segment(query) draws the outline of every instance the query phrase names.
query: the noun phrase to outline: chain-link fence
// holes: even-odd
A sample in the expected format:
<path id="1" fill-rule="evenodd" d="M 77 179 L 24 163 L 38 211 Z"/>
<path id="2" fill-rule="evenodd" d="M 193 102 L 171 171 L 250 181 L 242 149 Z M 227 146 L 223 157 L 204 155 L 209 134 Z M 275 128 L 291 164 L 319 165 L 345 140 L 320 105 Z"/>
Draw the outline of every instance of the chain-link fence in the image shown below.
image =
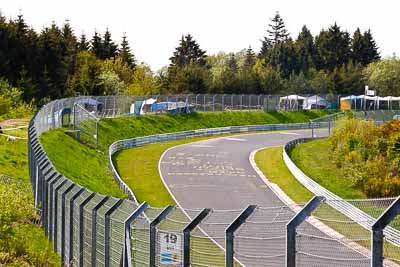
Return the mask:
<path id="1" fill-rule="evenodd" d="M 68 115 L 65 109 L 73 107 L 77 99 L 65 99 L 52 102 L 42 108 L 30 123 L 29 130 L 29 167 L 36 207 L 40 212 L 45 233 L 53 243 L 55 249 L 62 257 L 63 264 L 77 266 L 258 266 L 281 266 L 293 262 L 299 266 L 370 266 L 374 261 L 378 267 L 380 261 L 387 266 L 393 266 L 399 263 L 398 243 L 400 239 L 398 221 L 393 219 L 399 209 L 399 201 L 392 199 L 346 201 L 339 198 L 326 197 L 323 190 L 314 193 L 325 197 L 324 202 L 310 212 L 307 205 L 268 207 L 250 206 L 242 210 L 190 210 L 177 207 L 155 208 L 137 202 L 132 191 L 120 178 L 114 167 L 110 166 L 114 175 L 122 190 L 128 193 L 130 199 L 118 199 L 93 192 L 73 182 L 58 172 L 51 163 L 39 141 L 40 134 L 52 128 L 61 127 L 64 121 L 63 117 Z M 309 128 L 310 124 L 240 126 L 198 130 L 136 138 L 116 142 L 109 148 L 109 159 L 118 150 L 150 143 L 194 137 L 237 132 Z M 130 102 L 126 102 L 126 107 L 119 104 L 118 98 L 114 98 L 115 102 L 107 100 L 107 109 L 103 108 L 104 116 L 114 116 L 124 113 Z M 243 106 L 243 102 L 258 103 L 254 98 L 248 97 L 233 105 Z M 379 240 L 381 240 L 382 257 L 375 258 L 379 251 Z M 327 127 L 326 122 L 315 123 L 315 127 Z M 298 222 L 297 226 L 288 230 L 292 221 Z M 205 111 L 211 111 L 214 106 L 207 106 Z M 371 228 L 374 235 L 375 244 L 371 239 Z M 87 106 L 79 104 L 90 112 Z M 205 103 L 210 103 L 211 99 L 206 99 Z M 294 246 L 288 246 L 294 240 Z"/>

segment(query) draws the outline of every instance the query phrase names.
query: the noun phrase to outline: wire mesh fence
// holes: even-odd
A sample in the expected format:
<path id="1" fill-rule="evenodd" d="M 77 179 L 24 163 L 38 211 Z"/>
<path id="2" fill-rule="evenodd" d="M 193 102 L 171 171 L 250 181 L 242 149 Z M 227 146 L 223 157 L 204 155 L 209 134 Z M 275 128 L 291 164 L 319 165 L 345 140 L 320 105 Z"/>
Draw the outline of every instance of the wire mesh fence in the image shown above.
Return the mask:
<path id="1" fill-rule="evenodd" d="M 92 192 L 71 181 L 56 171 L 38 140 L 41 133 L 51 128 L 62 127 L 65 108 L 74 106 L 76 99 L 56 100 L 42 108 L 31 122 L 29 129 L 29 170 L 36 206 L 40 212 L 44 229 L 56 250 L 62 257 L 63 264 L 77 266 L 149 266 L 151 262 L 156 266 L 226 266 L 228 258 L 233 257 L 233 266 L 283 266 L 290 255 L 287 251 L 287 224 L 302 211 L 302 205 L 291 207 L 282 206 L 268 207 L 256 207 L 245 221 L 241 222 L 231 241 L 227 239 L 227 228 L 237 221 L 243 210 L 212 210 L 191 230 L 189 242 L 185 237 L 184 231 L 202 210 L 174 208 L 165 216 L 161 216 L 166 209 L 148 207 L 127 225 L 128 220 L 140 208 L 134 199 L 117 199 Z M 371 227 L 393 203 L 396 199 L 358 200 L 347 201 L 331 197 L 317 209 L 296 230 L 296 262 L 298 266 L 369 266 L 371 262 Z M 191 131 L 131 139 L 114 143 L 110 148 L 110 156 L 120 149 L 162 141 L 235 132 L 308 128 L 309 124 L 293 124 L 291 125 L 265 125 L 229 127 Z M 210 97 L 183 96 L 174 98 L 174 102 L 195 101 L 206 111 L 212 111 L 253 107 L 266 106 L 261 98 L 249 96 L 244 98 Z M 400 223 L 396 218 L 385 228 L 383 246 L 384 265 L 395 266 L 399 261 Z M 130 101 L 121 98 L 106 98 L 100 116 L 117 116 L 126 112 L 130 107 Z M 268 96 L 271 105 L 276 99 Z M 327 126 L 322 122 L 316 125 L 320 127 Z M 116 180 L 124 188 L 123 180 Z M 90 112 L 89 107 L 79 104 Z M 215 101 L 222 103 L 217 106 Z"/>

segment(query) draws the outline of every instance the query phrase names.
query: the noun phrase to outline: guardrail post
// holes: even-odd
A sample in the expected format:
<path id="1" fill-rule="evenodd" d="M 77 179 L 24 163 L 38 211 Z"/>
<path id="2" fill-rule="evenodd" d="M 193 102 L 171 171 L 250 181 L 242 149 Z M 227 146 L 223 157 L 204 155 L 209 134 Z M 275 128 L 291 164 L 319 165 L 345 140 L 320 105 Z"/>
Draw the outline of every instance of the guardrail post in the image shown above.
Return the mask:
<path id="1" fill-rule="evenodd" d="M 320 196 L 315 196 L 290 220 L 286 226 L 286 267 L 296 267 L 296 230 L 299 225 L 305 221 L 307 217 L 311 215 L 311 214 L 320 204 L 325 198 Z"/>
<path id="2" fill-rule="evenodd" d="M 150 261 L 149 266 L 151 267 L 155 267 L 156 257 L 156 227 L 162 220 L 166 218 L 166 217 L 174 208 L 174 206 L 167 206 L 157 217 L 150 222 Z"/>
<path id="3" fill-rule="evenodd" d="M 134 220 L 136 220 L 148 207 L 148 203 L 144 202 L 125 220 L 124 225 L 125 230 L 124 233 L 124 239 L 123 260 L 123 267 L 131 267 L 131 246 L 130 239 L 131 241 L 130 232 L 130 226 Z"/>
<path id="4" fill-rule="evenodd" d="M 225 233 L 225 250 L 226 248 L 225 255 L 225 266 L 228 267 L 233 267 L 234 265 L 234 234 L 236 230 L 240 227 L 253 212 L 256 208 L 258 206 L 254 205 L 249 205 L 248 207 L 244 209 L 240 215 L 226 228 Z"/>
<path id="5" fill-rule="evenodd" d="M 119 199 L 105 214 L 105 222 L 104 241 L 104 266 L 110 266 L 110 227 L 111 219 L 110 217 L 113 212 L 123 203 L 124 199 Z"/>
<path id="6" fill-rule="evenodd" d="M 201 222 L 211 211 L 211 209 L 207 208 L 205 208 L 184 228 L 183 232 L 184 236 L 183 245 L 184 249 L 183 254 L 183 267 L 190 267 L 190 234 L 193 229 L 198 226 Z"/>
<path id="7" fill-rule="evenodd" d="M 394 220 L 396 216 L 400 214 L 400 195 L 380 216 L 375 222 L 372 226 L 372 235 L 371 240 L 372 244 L 372 248 L 371 255 L 372 253 L 371 267 L 382 267 L 383 265 L 384 254 L 383 253 L 383 239 L 384 237 L 383 230 L 390 222 Z"/>
<path id="8" fill-rule="evenodd" d="M 97 240 L 96 236 L 97 232 L 97 213 L 98 209 L 102 206 L 108 201 L 110 197 L 109 196 L 105 196 L 96 206 L 95 205 L 92 211 L 92 235 L 91 237 L 92 241 L 91 263 L 93 264 L 90 264 L 94 267 L 96 266 L 96 252 Z"/>

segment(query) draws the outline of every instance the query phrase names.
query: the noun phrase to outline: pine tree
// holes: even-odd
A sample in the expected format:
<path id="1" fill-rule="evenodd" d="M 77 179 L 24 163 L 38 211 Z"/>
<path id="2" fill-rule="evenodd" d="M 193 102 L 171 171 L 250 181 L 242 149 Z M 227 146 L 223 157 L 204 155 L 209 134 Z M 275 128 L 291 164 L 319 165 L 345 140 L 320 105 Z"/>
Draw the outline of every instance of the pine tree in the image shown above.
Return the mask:
<path id="1" fill-rule="evenodd" d="M 261 40 L 262 45 L 261 48 L 260 52 L 258 56 L 260 57 L 258 58 L 264 58 L 266 57 L 268 52 L 272 47 L 272 45 L 271 40 L 266 37 L 263 37 L 263 40 Z"/>
<path id="2" fill-rule="evenodd" d="M 297 56 L 298 65 L 300 69 L 301 72 L 306 73 L 307 73 L 309 69 L 315 67 L 316 59 L 316 48 L 314 43 L 314 39 L 311 33 L 305 25 L 304 25 L 295 43 Z"/>
<path id="3" fill-rule="evenodd" d="M 85 34 L 83 33 L 82 32 L 78 46 L 78 50 L 81 51 L 89 51 L 90 47 L 90 43 L 87 39 Z"/>
<path id="4" fill-rule="evenodd" d="M 229 58 L 227 64 L 228 70 L 235 72 L 239 71 L 238 70 L 238 64 L 234 53 L 230 53 Z"/>
<path id="5" fill-rule="evenodd" d="M 192 64 L 196 64 L 202 66 L 206 66 L 206 52 L 200 49 L 200 47 L 190 34 L 182 37 L 179 46 L 178 46 L 170 59 L 171 63 L 171 66 L 176 66 L 181 67 L 186 66 Z"/>
<path id="6" fill-rule="evenodd" d="M 380 55 L 378 51 L 378 48 L 370 30 L 364 32 L 364 36 L 363 41 L 365 48 L 364 56 L 363 59 L 362 64 L 365 65 L 380 59 Z"/>
<path id="7" fill-rule="evenodd" d="M 316 38 L 316 46 L 318 50 L 319 57 L 320 57 L 322 62 L 320 64 L 319 69 L 323 68 L 332 71 L 336 68 L 339 68 L 343 65 L 348 63 L 351 59 L 351 40 L 348 32 L 342 31 L 336 23 L 330 27 L 328 31 L 322 31 Z"/>
<path id="8" fill-rule="evenodd" d="M 353 36 L 351 44 L 351 48 L 352 58 L 353 62 L 355 62 L 363 64 L 364 59 L 363 61 L 365 50 L 365 46 L 364 37 L 361 32 L 359 28 L 357 28 L 353 35 Z"/>
<path id="9" fill-rule="evenodd" d="M 133 54 L 131 53 L 128 41 L 125 32 L 122 38 L 121 47 L 119 50 L 118 56 L 121 58 L 124 63 L 128 64 L 131 68 L 135 68 L 136 64 L 135 63 L 135 58 Z"/>
<path id="10" fill-rule="evenodd" d="M 117 55 L 118 47 L 113 41 L 111 37 L 111 34 L 108 28 L 107 28 L 103 38 L 103 57 L 100 58 L 103 59 L 107 59 L 115 57 Z"/>
<path id="11" fill-rule="evenodd" d="M 247 49 L 245 57 L 243 66 L 243 70 L 247 72 L 250 72 L 253 66 L 255 65 L 256 61 L 256 56 L 254 52 L 251 47 L 250 45 L 248 49 Z"/>
<path id="12" fill-rule="evenodd" d="M 278 44 L 284 41 L 289 37 L 289 33 L 287 32 L 285 24 L 278 11 L 277 11 L 274 17 L 270 19 L 272 21 L 269 25 L 270 29 L 268 30 L 267 31 L 269 36 L 268 40 L 269 40 L 272 46 L 276 44 Z M 268 43 L 265 44 L 268 45 Z"/>
<path id="13" fill-rule="evenodd" d="M 95 31 L 93 38 L 92 36 L 91 45 L 91 49 L 90 49 L 94 54 L 97 58 L 103 58 L 103 42 L 101 36 Z"/>

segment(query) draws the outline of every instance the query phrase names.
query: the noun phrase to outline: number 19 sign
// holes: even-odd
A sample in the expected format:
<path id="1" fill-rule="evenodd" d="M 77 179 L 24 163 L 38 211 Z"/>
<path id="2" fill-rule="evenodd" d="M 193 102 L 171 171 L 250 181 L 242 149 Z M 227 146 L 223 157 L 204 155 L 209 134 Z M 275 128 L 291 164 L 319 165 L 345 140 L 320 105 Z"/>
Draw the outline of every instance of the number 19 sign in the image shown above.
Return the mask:
<path id="1" fill-rule="evenodd" d="M 182 265 L 182 239 L 180 234 L 161 232 L 160 234 L 159 232 L 160 248 L 160 263 L 162 264 L 169 265 L 173 265 L 177 266 Z"/>

